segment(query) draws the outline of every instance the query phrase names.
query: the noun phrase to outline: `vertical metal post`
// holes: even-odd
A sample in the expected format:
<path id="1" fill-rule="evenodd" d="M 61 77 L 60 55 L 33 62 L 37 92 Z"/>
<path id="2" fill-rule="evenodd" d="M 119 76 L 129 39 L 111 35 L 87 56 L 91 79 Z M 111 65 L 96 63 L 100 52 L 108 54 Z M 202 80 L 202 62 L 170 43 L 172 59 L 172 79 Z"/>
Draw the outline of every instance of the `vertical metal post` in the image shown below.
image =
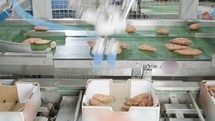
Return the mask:
<path id="1" fill-rule="evenodd" d="M 52 11 L 51 0 L 32 0 L 33 10 L 33 16 L 37 18 L 50 19 L 52 19 Z"/>
<path id="2" fill-rule="evenodd" d="M 81 90 L 80 89 L 79 96 L 76 108 L 75 112 L 75 116 L 73 121 L 78 121 L 79 120 L 79 116 L 81 115 L 79 115 L 81 107 L 81 104 L 84 92 L 85 91 Z"/>
<path id="3" fill-rule="evenodd" d="M 206 121 L 205 120 L 197 104 L 194 99 L 191 91 L 188 91 L 188 94 L 194 106 L 194 107 L 196 110 L 200 120 L 202 121 Z"/>
<path id="4" fill-rule="evenodd" d="M 197 19 L 197 15 L 198 11 L 197 13 L 198 8 L 199 0 L 180 0 L 179 13 L 179 19 L 187 19 L 185 20 L 190 19 Z"/>

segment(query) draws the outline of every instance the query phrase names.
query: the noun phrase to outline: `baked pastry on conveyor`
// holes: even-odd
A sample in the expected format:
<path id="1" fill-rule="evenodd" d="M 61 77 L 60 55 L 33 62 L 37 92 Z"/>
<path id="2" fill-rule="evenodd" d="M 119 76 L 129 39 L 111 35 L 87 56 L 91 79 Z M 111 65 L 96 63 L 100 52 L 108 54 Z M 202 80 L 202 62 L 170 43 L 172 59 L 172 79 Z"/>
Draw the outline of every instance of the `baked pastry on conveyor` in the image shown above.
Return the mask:
<path id="1" fill-rule="evenodd" d="M 190 47 L 181 45 L 174 44 L 164 44 L 165 47 L 169 50 L 177 50 L 186 49 Z"/>
<path id="2" fill-rule="evenodd" d="M 187 48 L 188 49 L 177 50 L 173 51 L 182 55 L 196 56 L 201 54 L 204 53 L 200 50 L 199 49 Z"/>
<path id="3" fill-rule="evenodd" d="M 183 45 L 189 46 L 188 45 L 192 44 L 192 41 L 186 38 L 175 38 L 169 41 L 172 42 L 170 43 Z"/>
<path id="4" fill-rule="evenodd" d="M 142 44 L 144 45 L 141 45 L 137 48 L 141 50 L 155 52 L 157 49 L 156 48 L 152 46 L 147 44 Z"/>

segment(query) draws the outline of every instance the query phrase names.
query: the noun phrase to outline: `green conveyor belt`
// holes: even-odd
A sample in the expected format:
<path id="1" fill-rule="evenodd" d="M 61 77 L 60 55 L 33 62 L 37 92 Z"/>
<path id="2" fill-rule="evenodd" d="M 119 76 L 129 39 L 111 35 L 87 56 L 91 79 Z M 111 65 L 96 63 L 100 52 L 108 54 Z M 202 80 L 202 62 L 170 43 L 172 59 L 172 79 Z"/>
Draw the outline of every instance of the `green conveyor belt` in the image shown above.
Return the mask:
<path id="1" fill-rule="evenodd" d="M 151 34 L 155 34 L 154 30 L 142 31 L 138 31 L 135 33 L 127 33 L 125 32 L 119 35 L 114 35 L 111 37 L 115 37 L 119 40 L 123 42 L 127 43 L 128 47 L 122 51 L 122 53 L 117 56 L 117 59 L 122 60 L 166 60 L 164 59 L 171 60 L 210 60 L 213 53 L 214 55 L 215 51 L 215 41 L 214 39 L 192 38 L 191 35 L 195 33 L 194 32 L 187 29 L 187 26 L 173 26 L 169 27 L 156 27 L 155 30 L 162 28 L 168 28 L 170 31 L 170 35 L 173 35 L 177 37 L 186 37 L 192 40 L 193 42 L 192 46 L 191 47 L 200 49 L 205 53 L 203 54 L 195 57 L 191 56 L 183 56 L 168 50 L 162 45 L 170 42 L 168 41 L 172 39 L 172 37 L 168 37 L 168 35 L 157 35 L 153 37 L 146 37 Z M 21 42 L 25 39 L 28 38 L 23 35 L 25 31 L 31 30 L 33 26 L 10 25 L 8 26 L 0 25 L 0 39 L 15 42 Z M 56 54 L 60 55 L 55 57 L 63 56 L 67 55 L 72 58 L 73 58 L 73 54 L 77 60 L 77 58 L 81 59 L 83 58 L 87 59 L 91 59 L 92 57 L 90 54 L 90 49 L 84 49 L 80 50 L 77 47 L 74 51 L 70 51 L 69 50 L 69 54 L 62 54 L 64 52 L 59 49 L 54 50 L 55 56 Z M 65 37 L 50 36 L 48 37 L 40 37 L 40 38 L 52 40 L 57 42 L 57 44 L 61 46 L 62 49 L 64 46 L 69 47 Z M 138 50 L 137 47 L 142 44 L 149 44 L 156 47 L 157 48 L 157 52 L 153 53 L 154 52 L 147 52 Z M 85 48 L 82 43 L 86 43 L 86 40 L 90 40 L 85 38 L 84 40 L 71 40 L 69 44 L 74 43 L 74 47 L 78 45 L 78 47 Z M 46 49 L 49 45 L 36 45 L 32 44 L 32 50 L 37 51 L 41 51 Z M 211 27 L 203 27 L 197 31 L 202 32 L 214 32 L 215 28 Z M 93 29 L 93 27 L 91 26 L 76 26 L 85 29 Z M 67 52 L 68 52 L 65 48 L 65 53 Z M 84 46 L 88 46 L 87 44 Z"/>
<path id="2" fill-rule="evenodd" d="M 23 36 L 24 32 L 31 30 L 32 30 L 33 26 L 29 25 L 0 25 L 0 38 L 1 40 L 5 40 L 15 42 L 21 42 L 25 39 L 28 37 Z M 76 27 L 82 30 L 93 30 L 94 28 L 93 26 L 87 25 L 78 25 L 80 26 L 78 26 L 76 25 L 72 27 Z M 62 30 L 59 28 L 55 28 L 53 25 L 52 29 L 55 30 Z M 68 27 L 64 27 L 64 29 L 69 29 L 67 30 L 71 29 L 69 25 Z M 56 38 L 54 37 L 49 37 L 52 38 Z"/>
<path id="3" fill-rule="evenodd" d="M 155 30 L 139 30 L 133 33 L 129 33 L 125 32 L 122 33 L 117 35 L 113 35 L 113 37 L 123 37 L 121 36 L 126 37 L 147 37 L 151 36 L 160 37 L 190 37 L 194 36 L 194 33 L 198 32 L 207 33 L 211 33 L 215 31 L 215 27 L 202 27 L 198 30 L 192 31 L 188 29 L 188 25 L 186 26 L 166 26 L 168 27 L 158 26 L 153 29 Z M 168 29 L 169 31 L 169 35 L 160 35 L 155 32 L 156 30 L 160 30 L 158 29 Z"/>
<path id="4" fill-rule="evenodd" d="M 208 33 L 206 32 L 212 33 L 213 32 L 214 34 L 215 30 L 215 27 L 201 27 L 199 30 L 195 31 L 192 32 L 199 32 Z"/>
<path id="5" fill-rule="evenodd" d="M 160 6 L 153 6 L 148 5 L 144 6 L 144 7 L 142 11 L 144 11 L 145 14 L 150 14 L 157 13 L 155 14 L 160 13 L 178 13 L 179 5 L 173 5 L 169 6 L 171 5 L 168 5 L 164 6 L 166 5 Z"/>
<path id="6" fill-rule="evenodd" d="M 168 41 L 174 38 L 120 38 L 117 40 L 121 40 L 123 42 L 127 43 L 128 47 L 126 49 L 125 48 L 121 54 L 119 54 L 117 58 L 121 60 L 127 59 L 128 60 L 154 60 L 152 59 L 159 60 L 202 60 L 210 60 L 213 53 L 214 54 L 215 52 L 215 40 L 211 39 L 193 38 L 188 38 L 194 43 L 190 46 L 193 48 L 197 48 L 203 51 L 204 54 L 203 54 L 199 56 L 188 56 L 180 55 L 171 51 L 168 50 L 162 45 L 170 42 Z M 140 45 L 142 44 L 148 44 L 153 46 L 157 48 L 157 51 L 155 52 L 141 51 L 136 48 Z"/>
<path id="7" fill-rule="evenodd" d="M 188 27 L 183 26 L 179 26 L 163 27 L 160 26 L 156 27 L 152 30 L 139 30 L 133 33 L 130 33 L 124 32 L 121 34 L 117 35 L 113 35 L 113 37 L 123 37 L 121 36 L 126 37 L 149 37 L 147 36 L 163 37 L 173 36 L 176 37 L 174 36 L 186 37 L 190 37 L 190 31 L 186 28 Z M 156 30 L 163 29 L 163 28 L 168 29 L 170 31 L 169 35 L 160 35 L 155 32 Z"/>

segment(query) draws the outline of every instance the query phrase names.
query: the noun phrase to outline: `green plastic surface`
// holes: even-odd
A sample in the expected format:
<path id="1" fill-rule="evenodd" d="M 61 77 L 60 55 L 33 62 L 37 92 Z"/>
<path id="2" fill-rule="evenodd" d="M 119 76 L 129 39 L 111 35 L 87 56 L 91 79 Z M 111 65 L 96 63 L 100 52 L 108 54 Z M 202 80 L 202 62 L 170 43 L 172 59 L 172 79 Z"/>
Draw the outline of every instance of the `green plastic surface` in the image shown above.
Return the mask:
<path id="1" fill-rule="evenodd" d="M 184 26 L 174 26 L 164 27 L 158 26 L 154 28 L 156 29 L 154 30 L 139 30 L 133 33 L 129 33 L 125 32 L 122 33 L 117 35 L 113 35 L 113 37 L 136 37 L 134 38 L 139 37 L 147 37 L 151 36 L 156 37 L 167 37 L 172 36 L 177 37 L 181 36 L 179 37 L 188 37 L 192 36 L 190 34 L 191 31 L 186 28 L 188 27 Z M 169 35 L 160 35 L 155 32 L 160 29 L 168 29 L 169 31 Z"/>
<path id="2" fill-rule="evenodd" d="M 148 38 L 144 37 L 146 38 L 121 38 L 117 39 L 119 40 L 126 43 L 127 44 L 127 48 L 125 49 L 123 49 L 122 53 L 117 56 L 117 59 L 124 60 L 124 59 L 129 60 L 154 60 L 152 59 L 161 60 L 210 60 L 215 52 L 215 40 L 211 39 L 195 38 L 187 38 L 191 40 L 192 40 L 193 43 L 191 45 L 192 48 L 197 48 L 203 51 L 203 54 L 198 56 L 187 56 L 178 54 L 172 51 L 167 50 L 163 45 L 171 42 L 168 41 L 174 38 Z M 157 48 L 157 51 L 155 52 L 141 51 L 136 48 L 142 44 L 148 44 L 153 46 Z"/>
<path id="3" fill-rule="evenodd" d="M 122 53 L 117 56 L 118 61 L 119 60 L 210 60 L 215 52 L 215 39 L 192 38 L 192 35 L 196 32 L 188 30 L 187 26 L 181 26 L 161 27 L 157 27 L 153 30 L 143 31 L 138 31 L 134 33 L 129 33 L 123 32 L 123 33 L 119 35 L 114 35 L 110 37 L 115 37 L 120 41 L 124 42 L 127 44 L 127 48 L 123 49 Z M 203 51 L 203 54 L 199 56 L 186 56 L 180 55 L 171 51 L 168 50 L 162 45 L 170 42 L 168 41 L 174 38 L 168 36 L 185 37 L 186 37 L 190 39 L 193 43 L 190 47 L 197 48 Z M 24 36 L 24 32 L 32 29 L 33 26 L 19 25 L 0 25 L 0 39 L 3 40 L 15 42 L 22 42 L 24 39 L 29 38 Z M 80 50 L 80 48 L 84 48 L 83 43 L 86 43 L 86 39 L 81 41 L 79 40 L 73 40 L 72 43 L 75 42 L 74 47 L 75 46 L 79 47 L 74 50 L 75 51 L 70 51 L 69 54 L 73 56 L 77 56 L 76 59 L 80 58 L 81 59 L 83 58 L 88 59 L 92 59 L 92 55 L 90 53 L 89 49 L 84 49 Z M 47 36 L 49 37 L 39 37 L 41 38 L 50 40 L 58 42 L 57 43 L 57 45 L 60 45 L 69 47 L 65 37 L 51 36 Z M 157 48 L 157 52 L 149 52 L 138 50 L 137 47 L 142 44 L 149 44 Z M 171 31 L 169 35 L 157 35 L 150 37 L 147 35 L 151 35 L 156 33 L 154 31 L 163 28 L 167 28 Z M 32 50 L 37 51 L 41 51 L 46 49 L 49 45 L 50 44 L 44 45 L 38 45 L 32 44 Z M 213 27 L 201 27 L 201 29 L 197 31 L 200 32 L 214 32 L 215 28 Z M 85 29 L 93 29 L 93 27 L 91 26 L 76 26 Z M 57 52 L 61 50 L 59 49 L 53 49 L 54 54 L 59 53 L 57 54 L 62 55 L 62 52 Z M 66 52 L 66 49 L 63 50 Z M 89 45 L 84 45 L 87 46 Z"/>
<path id="4" fill-rule="evenodd" d="M 172 6 L 168 5 L 167 6 L 165 5 L 158 6 L 154 5 L 150 6 L 150 4 L 148 5 L 145 4 L 144 8 L 143 9 L 144 13 L 148 14 L 152 13 L 150 14 L 157 13 L 155 14 L 164 13 L 178 13 L 178 11 L 179 5 L 170 5 Z"/>

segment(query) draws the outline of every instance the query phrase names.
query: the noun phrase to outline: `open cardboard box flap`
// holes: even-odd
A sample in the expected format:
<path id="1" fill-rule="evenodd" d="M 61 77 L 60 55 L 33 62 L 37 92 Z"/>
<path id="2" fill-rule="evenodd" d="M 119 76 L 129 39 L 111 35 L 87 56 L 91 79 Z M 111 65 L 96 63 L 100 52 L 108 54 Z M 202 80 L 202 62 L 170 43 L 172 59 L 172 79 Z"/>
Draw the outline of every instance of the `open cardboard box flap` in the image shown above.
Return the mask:
<path id="1" fill-rule="evenodd" d="M 16 85 L 11 86 L 7 85 L 0 85 L 0 112 L 10 111 L 14 111 L 18 112 L 23 110 L 25 105 L 24 103 L 19 103 L 19 101 L 17 89 Z"/>

